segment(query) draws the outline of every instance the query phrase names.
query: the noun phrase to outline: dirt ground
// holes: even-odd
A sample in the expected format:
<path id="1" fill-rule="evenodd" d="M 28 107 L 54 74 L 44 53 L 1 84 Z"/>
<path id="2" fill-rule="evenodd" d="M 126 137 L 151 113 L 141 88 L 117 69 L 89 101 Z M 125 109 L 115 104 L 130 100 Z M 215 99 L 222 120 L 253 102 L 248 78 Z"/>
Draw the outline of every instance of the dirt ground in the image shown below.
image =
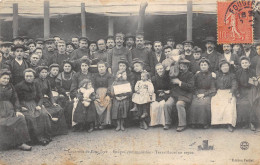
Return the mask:
<path id="1" fill-rule="evenodd" d="M 99 130 L 91 133 L 83 132 L 71 132 L 67 135 L 54 137 L 52 142 L 46 146 L 34 146 L 31 152 L 27 152 L 18 150 L 12 150 L 0 152 L 0 164 L 3 165 L 43 165 L 58 165 L 91 164 L 152 164 L 203 164 L 207 165 L 214 164 L 225 164 L 229 165 L 246 164 L 260 164 L 260 131 L 253 132 L 248 129 L 237 129 L 232 133 L 228 132 L 226 128 L 211 128 L 206 130 L 200 129 L 188 129 L 183 132 L 176 132 L 174 127 L 166 131 L 159 127 L 151 127 L 147 130 L 142 130 L 136 127 L 131 127 L 124 131 L 117 132 L 112 128 L 105 130 Z M 213 147 L 213 150 L 198 150 L 198 146 L 203 146 L 203 140 L 208 140 L 208 145 Z M 240 146 L 243 141 L 247 142 L 248 146 Z"/>

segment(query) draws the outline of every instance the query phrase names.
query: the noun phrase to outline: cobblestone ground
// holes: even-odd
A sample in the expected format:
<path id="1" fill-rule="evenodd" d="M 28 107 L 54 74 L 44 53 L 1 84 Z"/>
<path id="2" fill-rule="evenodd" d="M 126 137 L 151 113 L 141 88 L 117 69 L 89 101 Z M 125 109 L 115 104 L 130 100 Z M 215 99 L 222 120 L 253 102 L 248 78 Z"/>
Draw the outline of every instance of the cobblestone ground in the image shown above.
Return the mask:
<path id="1" fill-rule="evenodd" d="M 228 132 L 226 128 L 213 128 L 205 130 L 201 129 L 188 129 L 180 133 L 175 131 L 175 128 L 165 131 L 160 127 L 153 127 L 145 131 L 135 127 L 130 127 L 126 131 L 117 132 L 113 129 L 101 130 L 95 131 L 91 133 L 83 132 L 71 132 L 67 135 L 54 137 L 52 142 L 46 146 L 34 146 L 31 152 L 27 152 L 18 150 L 12 150 L 0 152 L 0 164 L 13 165 L 38 165 L 36 164 L 53 165 L 96 164 L 178 164 L 203 164 L 207 165 L 212 164 L 235 164 L 260 164 L 260 131 L 253 132 L 248 129 L 237 129 L 232 133 Z M 203 140 L 208 140 L 208 145 L 212 146 L 213 150 L 198 150 L 198 146 L 203 147 Z"/>

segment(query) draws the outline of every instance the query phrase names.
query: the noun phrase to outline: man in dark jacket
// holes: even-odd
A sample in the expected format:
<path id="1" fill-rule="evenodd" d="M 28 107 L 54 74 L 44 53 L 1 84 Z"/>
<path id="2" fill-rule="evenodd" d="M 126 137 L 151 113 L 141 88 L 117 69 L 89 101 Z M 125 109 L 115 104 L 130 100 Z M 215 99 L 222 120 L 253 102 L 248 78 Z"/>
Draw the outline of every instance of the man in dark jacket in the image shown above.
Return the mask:
<path id="1" fill-rule="evenodd" d="M 85 37 L 81 37 L 79 40 L 79 48 L 73 51 L 71 55 L 71 59 L 70 59 L 73 64 L 74 64 L 74 68 L 76 72 L 80 70 L 79 64 L 82 57 L 90 59 L 89 55 L 88 42 L 89 42 L 87 38 Z"/>
<path id="2" fill-rule="evenodd" d="M 218 66 L 219 58 L 221 54 L 215 50 L 215 45 L 216 41 L 215 38 L 210 36 L 211 37 L 206 37 L 206 39 L 204 41 L 206 47 L 206 51 L 202 54 L 202 57 L 204 57 L 208 59 L 209 59 L 211 65 L 210 66 L 210 71 L 215 72 L 218 70 Z"/>
<path id="3" fill-rule="evenodd" d="M 147 72 L 151 72 L 152 64 L 152 57 L 151 52 L 146 49 L 144 45 L 144 38 L 143 34 L 139 33 L 141 34 L 136 34 L 136 48 L 132 49 L 131 51 L 132 55 L 132 59 L 138 58 L 139 59 L 143 61 L 144 63 L 144 70 L 149 71 Z"/>
<path id="4" fill-rule="evenodd" d="M 192 99 L 192 90 L 194 86 L 194 81 L 193 74 L 189 71 L 188 70 L 190 61 L 183 59 L 184 60 L 180 60 L 180 72 L 177 78 L 172 78 L 171 81 L 171 96 L 174 100 L 176 104 L 176 107 L 178 115 L 179 122 L 178 124 L 177 131 L 179 132 L 184 131 L 187 125 L 186 118 L 186 113 L 187 105 L 190 104 L 190 103 Z"/>
<path id="5" fill-rule="evenodd" d="M 153 52 L 152 52 L 151 56 L 152 54 L 151 65 L 151 71 L 152 75 L 155 75 L 155 68 L 156 64 L 161 63 L 162 63 L 163 59 L 164 61 L 165 59 L 166 58 L 162 48 L 162 43 L 159 41 L 155 41 L 154 43 L 154 47 L 153 45 L 155 51 Z"/>

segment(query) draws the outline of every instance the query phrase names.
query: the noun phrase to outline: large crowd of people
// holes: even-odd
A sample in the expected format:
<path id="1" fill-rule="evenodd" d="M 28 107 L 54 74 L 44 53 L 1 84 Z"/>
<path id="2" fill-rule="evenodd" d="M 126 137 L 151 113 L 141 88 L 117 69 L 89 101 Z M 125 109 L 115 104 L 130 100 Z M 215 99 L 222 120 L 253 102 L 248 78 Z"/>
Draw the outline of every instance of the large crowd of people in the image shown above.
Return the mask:
<path id="1" fill-rule="evenodd" d="M 85 131 L 89 133 L 95 130 L 101 130 L 113 127 L 117 131 L 123 131 L 128 127 L 139 127 L 146 130 L 150 127 L 161 125 L 163 129 L 167 130 L 176 125 L 176 131 L 180 132 L 188 128 L 201 128 L 205 129 L 226 126 L 229 132 L 233 132 L 235 127 L 256 130 L 260 115 L 260 43 L 254 44 L 223 44 L 223 53 L 216 51 L 216 41 L 214 37 L 206 37 L 203 41 L 206 48 L 199 48 L 193 41 L 189 40 L 176 44 L 174 38 L 169 37 L 166 42 L 158 41 L 153 42 L 145 40 L 143 33 L 129 34 L 118 33 L 112 36 L 92 42 L 86 37 L 72 37 L 68 43 L 57 35 L 45 40 L 39 38 L 34 40 L 27 37 L 14 37 L 12 42 L 0 41 L 0 148 L 4 149 L 16 147 L 29 152 L 34 144 L 46 145 L 51 142 L 53 136 L 68 134 L 68 129 L 75 131 Z"/>

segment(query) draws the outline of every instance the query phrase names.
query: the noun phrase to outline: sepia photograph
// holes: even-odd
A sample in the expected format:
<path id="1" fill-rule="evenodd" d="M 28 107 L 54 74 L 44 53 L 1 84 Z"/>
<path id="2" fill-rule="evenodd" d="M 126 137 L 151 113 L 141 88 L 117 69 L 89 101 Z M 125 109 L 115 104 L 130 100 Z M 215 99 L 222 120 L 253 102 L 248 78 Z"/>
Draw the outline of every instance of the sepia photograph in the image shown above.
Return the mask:
<path id="1" fill-rule="evenodd" d="M 260 0 L 0 0 L 0 165 L 151 165 L 260 165 Z"/>

